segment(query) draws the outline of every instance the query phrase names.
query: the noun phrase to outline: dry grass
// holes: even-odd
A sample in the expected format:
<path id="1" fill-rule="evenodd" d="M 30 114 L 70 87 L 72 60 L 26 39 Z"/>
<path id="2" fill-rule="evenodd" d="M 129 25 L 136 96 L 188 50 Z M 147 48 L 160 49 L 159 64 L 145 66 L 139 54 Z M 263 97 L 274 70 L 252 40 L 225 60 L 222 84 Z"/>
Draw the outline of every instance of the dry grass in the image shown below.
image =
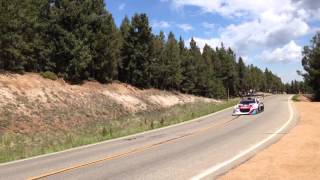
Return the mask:
<path id="1" fill-rule="evenodd" d="M 36 132 L 26 134 L 14 133 L 7 133 L 2 135 L 0 139 L 0 162 L 5 162 L 28 157 L 62 150 L 83 145 L 132 134 L 173 124 L 185 121 L 223 109 L 234 105 L 238 101 L 236 100 L 220 103 L 212 103 L 201 102 L 174 106 L 170 108 L 165 108 L 152 111 L 146 111 L 134 114 L 127 114 L 119 116 L 115 115 L 111 118 L 104 117 L 102 112 L 95 111 L 92 115 L 90 111 L 80 112 L 96 120 L 94 122 L 78 124 L 76 128 L 68 129 L 62 120 L 54 123 L 60 123 L 60 126 L 48 126 L 45 128 Z M 51 117 L 62 116 L 61 118 L 70 118 L 70 114 L 67 109 L 57 109 L 54 111 L 48 113 L 51 115 L 44 117 L 49 123 L 54 121 Z M 50 116 L 50 120 L 45 118 Z"/>
<path id="2" fill-rule="evenodd" d="M 125 84 L 117 83 L 103 85 L 96 82 L 87 82 L 80 86 L 66 84 L 62 79 L 55 81 L 45 79 L 36 74 L 19 75 L 13 74 L 0 74 L 0 162 L 8 161 L 56 151 L 113 138 L 168 125 L 191 119 L 229 106 L 235 102 L 221 102 L 211 99 L 153 89 L 143 90 Z"/>

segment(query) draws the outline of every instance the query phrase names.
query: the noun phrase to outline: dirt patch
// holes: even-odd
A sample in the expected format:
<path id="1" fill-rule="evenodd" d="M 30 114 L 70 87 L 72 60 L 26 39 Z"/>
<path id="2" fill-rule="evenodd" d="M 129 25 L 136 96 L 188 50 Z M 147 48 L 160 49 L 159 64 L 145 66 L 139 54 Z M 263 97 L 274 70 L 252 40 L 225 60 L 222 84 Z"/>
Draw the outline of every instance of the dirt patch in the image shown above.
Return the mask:
<path id="1" fill-rule="evenodd" d="M 313 96 L 308 95 L 310 96 L 304 95 L 299 95 L 298 100 L 301 102 L 311 102 L 312 101 L 311 98 Z"/>
<path id="2" fill-rule="evenodd" d="M 257 179 L 298 179 L 296 180 L 305 179 L 320 179 L 320 110 L 320 102 L 311 102 L 307 99 L 302 97 L 301 102 L 296 102 L 295 104 L 300 114 L 301 119 L 300 120 L 296 127 L 295 127 L 277 143 L 264 150 L 245 163 L 227 173 L 227 174 L 219 178 L 220 179 L 232 180 Z"/>

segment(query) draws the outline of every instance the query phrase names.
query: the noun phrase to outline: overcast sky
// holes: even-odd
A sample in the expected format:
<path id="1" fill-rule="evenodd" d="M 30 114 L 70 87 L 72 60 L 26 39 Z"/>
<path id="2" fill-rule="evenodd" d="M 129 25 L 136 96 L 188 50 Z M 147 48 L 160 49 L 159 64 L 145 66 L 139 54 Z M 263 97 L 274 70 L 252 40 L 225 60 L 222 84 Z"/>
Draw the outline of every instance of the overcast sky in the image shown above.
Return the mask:
<path id="1" fill-rule="evenodd" d="M 253 64 L 261 68 L 269 68 L 283 79 L 284 83 L 295 79 L 301 80 L 295 70 L 302 70 L 301 61 L 301 51 L 304 46 L 309 44 L 311 38 L 316 32 L 320 26 L 320 0 L 106 0 L 107 9 L 112 13 L 117 25 L 120 24 L 125 15 L 132 16 L 135 12 L 148 14 L 150 22 L 153 28 L 153 32 L 157 33 L 162 29 L 167 35 L 169 31 L 173 31 L 176 37 L 182 36 L 188 42 L 193 36 L 201 49 L 207 43 L 213 47 L 220 46 L 221 42 L 235 50 L 238 56 L 242 56 L 248 64 Z"/>

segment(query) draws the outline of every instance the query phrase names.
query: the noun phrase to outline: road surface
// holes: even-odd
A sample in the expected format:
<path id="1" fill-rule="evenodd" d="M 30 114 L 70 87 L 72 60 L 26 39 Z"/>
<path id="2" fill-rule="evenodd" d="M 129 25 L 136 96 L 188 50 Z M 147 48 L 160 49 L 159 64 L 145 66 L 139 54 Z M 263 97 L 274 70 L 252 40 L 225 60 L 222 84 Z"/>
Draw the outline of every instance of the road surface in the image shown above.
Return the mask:
<path id="1" fill-rule="evenodd" d="M 278 95 L 265 98 L 265 112 L 252 116 L 241 116 L 237 117 L 231 116 L 233 109 L 228 109 L 190 122 L 175 126 L 127 137 L 62 152 L 10 163 L 0 165 L 0 179 L 35 179 L 39 178 L 50 179 L 93 179 L 117 179 L 115 180 L 131 179 L 212 179 L 234 167 L 251 157 L 260 150 L 273 143 L 277 140 L 293 126 L 297 120 L 297 116 L 289 99 L 290 95 Z"/>

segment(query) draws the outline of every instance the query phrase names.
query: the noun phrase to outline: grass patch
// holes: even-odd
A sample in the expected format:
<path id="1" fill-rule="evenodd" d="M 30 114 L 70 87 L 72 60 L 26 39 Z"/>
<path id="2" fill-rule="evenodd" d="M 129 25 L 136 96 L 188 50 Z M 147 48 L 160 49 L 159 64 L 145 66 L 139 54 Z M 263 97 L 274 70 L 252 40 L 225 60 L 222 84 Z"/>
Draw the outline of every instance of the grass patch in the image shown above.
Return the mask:
<path id="1" fill-rule="evenodd" d="M 293 96 L 292 99 L 293 101 L 297 102 L 301 101 L 299 99 L 300 95 L 297 94 Z"/>
<path id="2" fill-rule="evenodd" d="M 50 71 L 45 71 L 47 72 L 41 72 L 40 75 L 44 78 L 50 79 L 53 80 L 57 80 L 58 78 L 58 76 L 54 73 Z"/>
<path id="3" fill-rule="evenodd" d="M 238 101 L 238 99 L 232 99 L 232 100 L 219 103 L 212 103 L 200 102 L 173 106 L 173 107 L 142 112 L 135 114 L 126 114 L 115 116 L 111 119 L 106 118 L 102 112 L 95 111 L 94 114 L 98 113 L 98 115 L 94 116 L 90 114 L 90 118 L 98 118 L 83 126 L 71 130 L 67 132 L 50 131 L 46 132 L 40 132 L 32 135 L 14 134 L 4 134 L 0 136 L 0 163 L 6 162 L 43 154 L 55 152 L 71 148 L 115 138 L 129 135 L 149 130 L 167 126 L 186 121 L 218 111 L 235 105 Z M 58 114 L 64 114 L 66 119 L 69 117 L 68 113 L 59 110 Z M 83 112 L 82 114 L 84 117 L 87 112 Z M 52 121 L 48 117 L 47 121 Z"/>

